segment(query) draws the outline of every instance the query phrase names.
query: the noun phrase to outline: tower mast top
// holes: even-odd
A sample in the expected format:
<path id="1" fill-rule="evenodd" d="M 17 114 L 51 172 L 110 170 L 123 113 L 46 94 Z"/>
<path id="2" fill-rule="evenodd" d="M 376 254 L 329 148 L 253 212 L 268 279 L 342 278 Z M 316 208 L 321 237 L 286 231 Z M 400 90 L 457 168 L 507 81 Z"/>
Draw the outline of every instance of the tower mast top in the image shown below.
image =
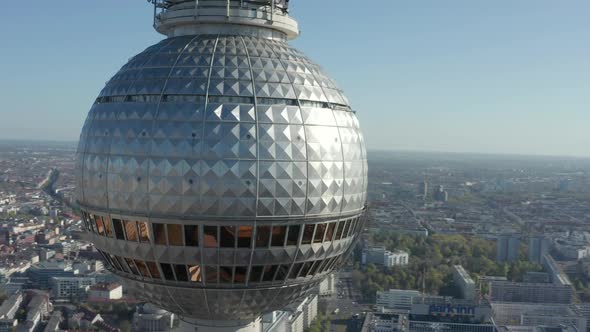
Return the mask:
<path id="1" fill-rule="evenodd" d="M 154 5 L 154 28 L 160 33 L 169 37 L 198 34 L 224 34 L 247 35 L 273 39 L 290 40 L 297 38 L 299 34 L 298 22 L 289 16 L 289 0 L 147 0 Z"/>

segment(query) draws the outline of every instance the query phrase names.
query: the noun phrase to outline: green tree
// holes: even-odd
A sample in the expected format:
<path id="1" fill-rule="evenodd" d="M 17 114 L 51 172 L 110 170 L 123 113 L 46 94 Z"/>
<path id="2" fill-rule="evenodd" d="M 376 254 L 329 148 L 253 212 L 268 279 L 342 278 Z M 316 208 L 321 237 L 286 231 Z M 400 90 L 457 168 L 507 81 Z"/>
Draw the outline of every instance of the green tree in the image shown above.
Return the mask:
<path id="1" fill-rule="evenodd" d="M 127 320 L 122 320 L 119 326 L 122 332 L 132 332 L 132 328 L 133 328 L 131 323 Z"/>
<path id="2" fill-rule="evenodd" d="M 390 250 L 402 249 L 410 252 L 410 261 L 408 266 L 387 268 L 370 264 L 363 267 L 356 262 L 352 277 L 354 286 L 361 291 L 364 300 L 370 302 L 375 301 L 375 292 L 379 290 L 394 288 L 415 289 L 422 290 L 423 280 L 427 292 L 435 294 L 450 294 L 454 293 L 452 286 L 452 265 L 463 265 L 472 275 L 475 280 L 484 275 L 506 276 L 512 280 L 521 280 L 527 271 L 541 271 L 542 267 L 524 260 L 508 264 L 494 262 L 496 248 L 494 242 L 473 236 L 436 234 L 429 237 L 406 235 L 390 232 L 377 231 L 371 234 L 370 238 L 374 245 L 384 246 Z"/>

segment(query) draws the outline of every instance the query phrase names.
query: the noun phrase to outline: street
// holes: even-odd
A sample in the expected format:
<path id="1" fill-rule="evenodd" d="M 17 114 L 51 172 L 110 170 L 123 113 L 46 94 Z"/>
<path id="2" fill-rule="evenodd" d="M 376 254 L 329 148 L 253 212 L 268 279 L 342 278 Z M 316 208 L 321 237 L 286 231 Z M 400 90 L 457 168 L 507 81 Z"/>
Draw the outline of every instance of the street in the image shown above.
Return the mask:
<path id="1" fill-rule="evenodd" d="M 331 320 L 331 326 L 330 331 L 339 332 L 355 332 L 361 330 L 362 322 L 363 312 L 368 310 L 360 304 L 361 296 L 353 287 L 350 271 L 343 271 L 336 274 L 336 293 L 329 296 L 323 296 L 320 300 L 326 310 L 325 314 L 330 316 Z"/>

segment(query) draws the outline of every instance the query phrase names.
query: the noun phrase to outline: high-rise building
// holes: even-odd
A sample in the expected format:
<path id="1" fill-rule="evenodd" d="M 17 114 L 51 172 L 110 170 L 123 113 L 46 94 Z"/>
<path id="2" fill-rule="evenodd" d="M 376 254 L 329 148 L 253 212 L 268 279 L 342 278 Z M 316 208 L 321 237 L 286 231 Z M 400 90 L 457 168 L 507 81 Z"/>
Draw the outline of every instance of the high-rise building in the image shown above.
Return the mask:
<path id="1" fill-rule="evenodd" d="M 497 253 L 496 260 L 499 262 L 513 262 L 519 260 L 520 250 L 520 236 L 513 234 L 506 234 L 498 237 L 497 242 Z"/>
<path id="2" fill-rule="evenodd" d="M 463 299 L 474 300 L 476 299 L 475 283 L 466 270 L 461 265 L 457 265 L 453 267 L 453 277 L 455 285 L 458 287 L 461 293 L 461 296 Z"/>
<path id="3" fill-rule="evenodd" d="M 367 178 L 366 152 L 356 116 L 343 93 L 318 65 L 286 42 L 299 35 L 298 23 L 290 16 L 288 3 L 269 0 L 231 0 L 221 1 L 151 0 L 155 10 L 154 29 L 168 37 L 134 57 L 109 81 L 94 102 L 81 133 L 77 156 L 78 198 L 89 239 L 99 250 L 109 270 L 127 280 L 130 290 L 140 299 L 181 316 L 181 329 L 193 330 L 204 325 L 207 331 L 257 331 L 263 314 L 274 311 L 310 294 L 323 279 L 342 264 L 350 252 L 364 222 Z"/>
<path id="4" fill-rule="evenodd" d="M 319 294 L 321 296 L 327 296 L 332 295 L 336 293 L 336 277 L 335 273 L 331 273 L 333 274 L 328 275 L 320 284 L 318 288 Z"/>
<path id="5" fill-rule="evenodd" d="M 418 195 L 422 197 L 422 199 L 426 199 L 428 195 L 428 182 L 426 181 L 424 181 L 418 185 Z"/>
<path id="6" fill-rule="evenodd" d="M 440 185 L 435 190 L 433 194 L 435 200 L 441 202 L 447 202 L 448 200 L 448 193 L 445 189 L 444 191 L 444 186 Z"/>
<path id="7" fill-rule="evenodd" d="M 529 244 L 528 253 L 529 261 L 539 264 L 541 264 L 545 255 L 549 254 L 550 244 L 549 240 L 543 236 L 534 236 L 529 239 Z"/>

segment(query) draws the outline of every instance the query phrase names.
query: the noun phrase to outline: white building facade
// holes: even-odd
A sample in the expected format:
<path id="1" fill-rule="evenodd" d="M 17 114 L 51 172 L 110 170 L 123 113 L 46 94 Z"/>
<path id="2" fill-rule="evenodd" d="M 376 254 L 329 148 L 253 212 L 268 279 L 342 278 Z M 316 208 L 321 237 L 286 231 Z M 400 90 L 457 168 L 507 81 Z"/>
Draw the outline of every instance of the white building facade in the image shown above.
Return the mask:
<path id="1" fill-rule="evenodd" d="M 376 296 L 377 296 L 376 302 L 377 306 L 380 306 L 389 309 L 407 310 L 411 310 L 412 306 L 412 298 L 421 296 L 420 292 L 416 290 L 409 290 L 391 289 L 387 291 L 378 291 Z"/>
<path id="2" fill-rule="evenodd" d="M 373 264 L 387 267 L 398 266 L 406 266 L 409 262 L 409 255 L 406 251 L 397 250 L 393 252 L 387 250 L 383 247 L 372 247 L 363 249 L 362 256 L 362 264 Z"/>

